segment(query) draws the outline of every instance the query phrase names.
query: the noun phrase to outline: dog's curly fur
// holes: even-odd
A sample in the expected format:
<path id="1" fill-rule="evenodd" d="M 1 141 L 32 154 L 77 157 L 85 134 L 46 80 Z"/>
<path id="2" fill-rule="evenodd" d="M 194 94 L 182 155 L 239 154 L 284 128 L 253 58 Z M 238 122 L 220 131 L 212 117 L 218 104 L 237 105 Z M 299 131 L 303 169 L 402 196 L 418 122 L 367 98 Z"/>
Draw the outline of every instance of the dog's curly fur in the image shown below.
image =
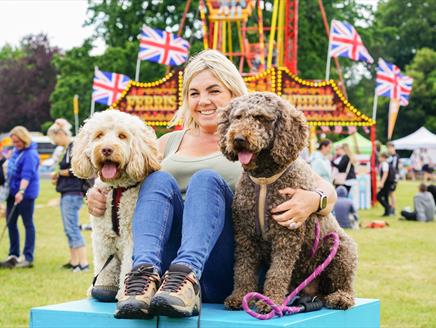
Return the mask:
<path id="1" fill-rule="evenodd" d="M 299 158 L 299 154 L 306 144 L 309 136 L 305 116 L 275 94 L 258 92 L 234 99 L 227 108 L 220 110 L 218 120 L 219 143 L 222 151 L 229 160 L 238 160 L 238 152 L 248 152 L 253 154 L 251 161 L 243 166 L 244 172 L 237 185 L 233 205 L 233 215 L 236 243 L 234 275 L 235 279 L 234 292 L 224 301 L 227 309 L 239 309 L 244 295 L 249 292 L 258 290 L 258 270 L 261 262 L 265 261 L 270 264 L 262 292 L 277 304 L 281 304 L 287 294 L 301 283 L 327 257 L 332 243 L 321 244 L 316 254 L 311 258 L 309 254 L 314 241 L 316 220 L 320 222 L 321 240 L 328 232 L 336 231 L 340 238 L 339 250 L 331 263 L 310 287 L 305 289 L 305 293 L 320 296 L 328 308 L 347 309 L 354 304 L 353 282 L 357 266 L 357 248 L 355 243 L 339 226 L 333 216 L 321 216 L 313 213 L 301 227 L 295 230 L 290 230 L 280 225 L 271 218 L 266 221 L 264 237 L 256 231 L 256 203 L 255 186 L 248 175 L 255 177 L 270 177 L 290 167 L 278 180 L 268 187 L 267 201 L 268 211 L 285 200 L 278 190 L 288 187 L 310 190 L 316 190 L 314 174 L 309 165 Z M 267 311 L 268 307 L 260 301 L 256 304 L 261 311 Z"/>
<path id="2" fill-rule="evenodd" d="M 152 172 L 160 169 L 156 135 L 153 130 L 137 117 L 117 110 L 108 110 L 95 114 L 86 122 L 73 142 L 72 167 L 73 173 L 78 177 L 87 179 L 97 177 L 96 186 L 101 189 L 111 189 L 121 187 L 129 188 L 122 195 L 118 208 L 119 224 L 119 237 L 112 229 L 112 192 L 108 193 L 106 210 L 103 217 L 95 217 L 91 216 L 94 269 L 95 274 L 99 273 L 109 256 L 115 254 L 114 258 L 98 277 L 95 285 L 119 287 L 118 296 L 124 292 L 124 275 L 131 270 L 133 245 L 131 223 L 141 182 Z M 107 162 L 116 166 L 116 172 L 113 177 L 105 178 L 101 171 Z"/>

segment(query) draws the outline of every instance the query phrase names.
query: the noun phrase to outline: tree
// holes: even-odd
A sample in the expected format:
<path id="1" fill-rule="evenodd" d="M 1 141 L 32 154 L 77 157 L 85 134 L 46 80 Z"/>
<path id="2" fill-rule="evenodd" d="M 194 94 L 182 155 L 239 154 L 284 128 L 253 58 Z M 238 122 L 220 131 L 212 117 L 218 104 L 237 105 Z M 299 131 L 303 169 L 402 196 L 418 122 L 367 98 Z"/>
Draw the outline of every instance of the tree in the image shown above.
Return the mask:
<path id="1" fill-rule="evenodd" d="M 53 55 L 58 52 L 58 48 L 52 48 L 46 35 L 41 34 L 33 36 L 28 36 L 23 39 L 21 43 L 21 50 L 16 50 L 15 55 L 7 48 L 7 52 L 12 53 L 6 60 L 2 60 L 0 64 L 0 99 L 2 99 L 0 106 L 0 131 L 7 131 L 16 125 L 24 125 L 30 130 L 40 130 L 42 123 L 50 119 L 50 108 L 49 97 L 54 87 L 56 79 L 56 71 L 52 63 Z"/>
<path id="2" fill-rule="evenodd" d="M 85 25 L 91 25 L 96 27 L 96 36 L 103 38 L 109 47 L 122 47 L 128 42 L 137 42 L 137 37 L 140 32 L 142 26 L 145 24 L 154 28 L 158 28 L 177 33 L 182 17 L 186 1 L 160 0 L 145 1 L 139 0 L 90 0 L 88 9 L 90 16 Z M 199 0 L 193 0 L 190 5 L 190 9 L 185 26 L 183 37 L 189 38 L 193 31 L 188 27 L 193 25 L 195 10 L 198 10 L 199 4 Z"/>
<path id="3" fill-rule="evenodd" d="M 420 77 L 421 66 L 417 72 L 409 67 L 423 47 L 436 51 L 436 12 L 431 9 L 436 7 L 436 0 L 413 1 L 409 0 L 388 0 L 380 3 L 375 14 L 375 20 L 370 30 L 369 47 L 374 58 L 381 57 L 387 61 L 398 66 L 404 74 L 407 66 L 407 73 L 415 78 L 409 105 L 400 109 L 395 128 L 393 138 L 398 138 L 416 130 L 426 122 L 428 127 L 435 126 L 430 123 L 436 120 L 432 108 L 424 99 L 421 94 L 422 88 L 429 88 L 429 82 Z M 377 120 L 377 134 L 381 141 L 386 140 L 386 135 L 389 98 L 379 97 Z M 360 100 L 365 101 L 363 95 L 367 95 L 367 103 L 373 94 L 375 83 L 374 81 L 371 89 L 369 84 L 361 93 Z M 375 80 L 375 64 L 371 70 L 372 79 Z M 425 56 L 421 55 L 420 63 Z M 425 75 L 427 79 L 430 75 Z"/>
<path id="4" fill-rule="evenodd" d="M 436 10 L 436 0 L 410 1 L 412 0 L 390 0 L 385 2 L 381 2 L 375 16 L 375 23 L 373 26 L 373 36 L 376 46 L 376 55 L 380 56 L 394 63 L 402 70 L 410 63 L 419 49 L 425 47 L 436 50 Z"/>
<path id="5" fill-rule="evenodd" d="M 411 133 L 424 124 L 430 131 L 436 131 L 436 51 L 428 48 L 424 48 L 417 51 L 416 55 L 410 65 L 406 66 L 406 73 L 414 79 L 412 92 L 409 105 L 400 111 L 399 120 L 406 122 L 414 122 L 414 124 L 401 124 L 397 129 L 398 135 L 405 135 Z"/>
<path id="6" fill-rule="evenodd" d="M 53 60 L 54 64 L 58 71 L 58 77 L 55 88 L 50 98 L 51 106 L 51 117 L 56 118 L 63 117 L 72 123 L 74 122 L 73 105 L 73 98 L 76 93 L 79 97 L 79 116 L 82 120 L 89 116 L 89 107 L 91 96 L 93 75 L 94 71 L 95 59 L 89 54 L 92 49 L 91 42 L 87 39 L 81 47 L 74 48 L 64 54 L 57 54 Z"/>

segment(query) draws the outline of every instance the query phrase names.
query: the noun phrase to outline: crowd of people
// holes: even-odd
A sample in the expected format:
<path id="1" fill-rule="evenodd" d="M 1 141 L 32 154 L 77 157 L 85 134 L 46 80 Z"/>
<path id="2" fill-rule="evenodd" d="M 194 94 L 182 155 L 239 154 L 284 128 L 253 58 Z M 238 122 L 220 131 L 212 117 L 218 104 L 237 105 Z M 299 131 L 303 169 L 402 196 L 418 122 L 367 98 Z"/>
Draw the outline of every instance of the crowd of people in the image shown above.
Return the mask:
<path id="1" fill-rule="evenodd" d="M 350 191 L 353 185 L 356 181 L 356 168 L 357 162 L 348 144 L 346 143 L 339 145 L 335 148 L 334 157 L 332 153 L 333 144 L 331 140 L 327 139 L 322 139 L 319 143 L 317 151 L 315 151 L 309 161 L 313 169 L 322 178 L 335 187 L 338 198 L 333 211 L 340 225 L 344 228 L 358 228 L 357 220 L 358 222 L 357 212 L 353 203 L 349 196 Z"/>

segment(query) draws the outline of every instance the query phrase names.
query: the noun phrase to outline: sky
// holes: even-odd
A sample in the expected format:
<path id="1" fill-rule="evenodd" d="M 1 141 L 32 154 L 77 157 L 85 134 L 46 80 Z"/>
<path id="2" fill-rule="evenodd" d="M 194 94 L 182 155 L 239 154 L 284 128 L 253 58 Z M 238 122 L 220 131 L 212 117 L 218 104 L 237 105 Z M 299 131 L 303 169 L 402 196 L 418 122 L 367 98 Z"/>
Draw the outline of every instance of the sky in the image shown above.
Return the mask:
<path id="1" fill-rule="evenodd" d="M 28 34 L 37 34 L 42 32 L 48 35 L 51 45 L 60 47 L 62 49 L 67 50 L 82 44 L 84 39 L 91 36 L 94 33 L 92 27 L 82 27 L 86 19 L 87 4 L 87 0 L 0 0 L 0 48 L 7 43 L 13 46 L 18 46 L 21 39 Z M 96 44 L 97 47 L 96 52 L 102 52 L 104 47 L 100 44 Z"/>

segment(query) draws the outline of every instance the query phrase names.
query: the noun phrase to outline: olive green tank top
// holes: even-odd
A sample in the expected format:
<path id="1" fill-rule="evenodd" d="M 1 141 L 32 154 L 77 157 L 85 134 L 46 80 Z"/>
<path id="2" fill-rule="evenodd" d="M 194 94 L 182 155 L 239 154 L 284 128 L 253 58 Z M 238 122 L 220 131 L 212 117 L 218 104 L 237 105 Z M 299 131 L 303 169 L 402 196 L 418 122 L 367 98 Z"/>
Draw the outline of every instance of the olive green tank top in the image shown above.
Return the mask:
<path id="1" fill-rule="evenodd" d="M 235 186 L 243 171 L 242 167 L 239 162 L 231 162 L 219 151 L 205 156 L 195 157 L 176 154 L 187 130 L 183 130 L 181 131 L 175 131 L 170 133 L 164 152 L 164 158 L 161 163 L 161 169 L 171 174 L 175 178 L 184 198 L 186 192 L 187 186 L 190 179 L 194 173 L 202 169 L 210 169 L 214 170 L 221 175 L 233 191 L 235 190 Z"/>

